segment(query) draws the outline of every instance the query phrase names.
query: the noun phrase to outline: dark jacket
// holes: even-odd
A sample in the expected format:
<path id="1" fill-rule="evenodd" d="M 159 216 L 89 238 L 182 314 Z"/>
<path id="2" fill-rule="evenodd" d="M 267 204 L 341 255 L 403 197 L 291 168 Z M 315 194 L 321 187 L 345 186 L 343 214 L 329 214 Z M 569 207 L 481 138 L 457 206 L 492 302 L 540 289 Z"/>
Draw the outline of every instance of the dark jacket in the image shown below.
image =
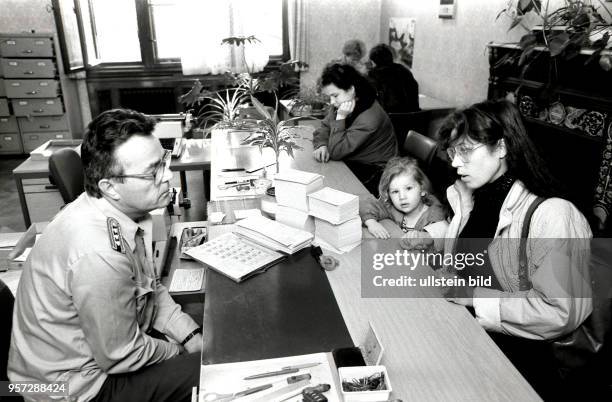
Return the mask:
<path id="1" fill-rule="evenodd" d="M 400 64 L 394 63 L 387 66 L 376 66 L 370 70 L 368 76 L 377 91 L 379 101 L 384 110 L 388 113 L 405 113 L 419 111 L 419 105 L 418 84 L 409 70 Z"/>

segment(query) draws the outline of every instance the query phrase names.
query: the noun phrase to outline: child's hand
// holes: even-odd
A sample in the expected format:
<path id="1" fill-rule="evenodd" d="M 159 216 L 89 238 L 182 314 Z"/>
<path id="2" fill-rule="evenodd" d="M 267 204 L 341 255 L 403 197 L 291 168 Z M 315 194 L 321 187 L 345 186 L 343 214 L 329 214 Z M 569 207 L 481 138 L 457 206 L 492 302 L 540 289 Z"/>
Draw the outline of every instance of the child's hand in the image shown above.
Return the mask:
<path id="1" fill-rule="evenodd" d="M 400 244 L 402 248 L 409 250 L 425 250 L 429 248 L 434 242 L 430 234 L 426 231 L 420 231 L 414 230 L 405 234 L 400 240 Z"/>
<path id="2" fill-rule="evenodd" d="M 366 227 L 367 227 L 369 232 L 376 238 L 381 239 L 386 239 L 390 238 L 390 235 L 388 231 L 380 223 L 373 219 L 370 219 L 365 222 Z"/>

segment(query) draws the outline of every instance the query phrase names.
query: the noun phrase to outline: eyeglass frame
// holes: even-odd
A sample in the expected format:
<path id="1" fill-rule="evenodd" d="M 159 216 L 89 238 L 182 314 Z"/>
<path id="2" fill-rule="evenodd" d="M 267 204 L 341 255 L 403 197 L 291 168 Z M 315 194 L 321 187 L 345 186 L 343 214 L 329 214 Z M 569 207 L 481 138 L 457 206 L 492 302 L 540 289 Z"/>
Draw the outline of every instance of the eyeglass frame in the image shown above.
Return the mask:
<path id="1" fill-rule="evenodd" d="M 139 174 L 117 175 L 110 176 L 110 178 L 117 178 L 121 179 L 126 178 L 134 178 L 146 180 L 153 180 L 155 185 L 158 186 L 163 182 L 163 178 L 166 172 L 170 167 L 172 152 L 169 150 L 164 150 L 164 154 L 152 173 L 146 174 Z M 161 170 L 161 174 L 158 176 Z"/>
<path id="2" fill-rule="evenodd" d="M 473 147 L 467 147 L 464 143 L 457 145 L 448 147 L 446 151 L 448 156 L 452 162 L 457 155 L 464 164 L 470 161 L 473 151 L 481 147 L 487 145 L 482 143 L 477 145 Z M 465 151 L 458 151 L 457 148 L 462 147 Z"/>

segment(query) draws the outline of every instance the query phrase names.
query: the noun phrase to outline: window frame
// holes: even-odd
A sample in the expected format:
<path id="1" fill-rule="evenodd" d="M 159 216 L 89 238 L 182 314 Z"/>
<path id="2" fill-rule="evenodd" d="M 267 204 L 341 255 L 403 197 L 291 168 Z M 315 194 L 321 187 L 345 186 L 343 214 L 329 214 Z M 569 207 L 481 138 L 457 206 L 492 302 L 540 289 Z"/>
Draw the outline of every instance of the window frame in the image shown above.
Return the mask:
<path id="1" fill-rule="evenodd" d="M 145 76 L 160 75 L 171 73 L 181 73 L 181 64 L 179 58 L 163 59 L 158 59 L 154 31 L 154 23 L 148 0 L 134 0 L 136 8 L 137 21 L 141 58 L 141 62 L 113 62 L 107 63 L 99 62 L 98 54 L 92 55 L 87 54 L 87 45 L 84 30 L 88 27 L 95 34 L 95 21 L 91 15 L 92 6 L 90 0 L 86 0 L 89 10 L 82 10 L 78 0 L 52 0 L 53 7 L 64 67 L 65 73 L 73 73 L 86 70 L 88 76 L 95 77 Z M 60 9 L 69 5 L 73 5 L 73 11 L 76 15 L 80 50 L 82 55 L 83 65 L 72 69 L 66 43 L 67 38 Z M 267 68 L 272 68 L 290 59 L 288 35 L 288 7 L 287 0 L 282 0 L 282 45 L 283 51 L 282 55 L 271 56 Z M 83 21 L 83 12 L 88 12 L 91 26 L 85 27 Z M 97 44 L 94 39 L 92 47 L 97 53 Z"/>

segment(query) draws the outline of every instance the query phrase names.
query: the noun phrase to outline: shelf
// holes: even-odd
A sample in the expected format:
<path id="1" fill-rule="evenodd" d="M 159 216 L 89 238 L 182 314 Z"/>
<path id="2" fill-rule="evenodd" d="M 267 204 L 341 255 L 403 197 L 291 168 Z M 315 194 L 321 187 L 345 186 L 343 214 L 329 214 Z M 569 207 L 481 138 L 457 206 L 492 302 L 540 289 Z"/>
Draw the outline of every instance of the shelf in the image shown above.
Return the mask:
<path id="1" fill-rule="evenodd" d="M 558 131 L 576 136 L 580 138 L 589 140 L 599 144 L 604 144 L 604 137 L 595 136 L 591 136 L 582 132 L 572 129 L 562 125 L 558 125 L 537 119 L 531 117 L 523 116 L 524 120 L 529 123 L 532 123 L 538 125 Z"/>

